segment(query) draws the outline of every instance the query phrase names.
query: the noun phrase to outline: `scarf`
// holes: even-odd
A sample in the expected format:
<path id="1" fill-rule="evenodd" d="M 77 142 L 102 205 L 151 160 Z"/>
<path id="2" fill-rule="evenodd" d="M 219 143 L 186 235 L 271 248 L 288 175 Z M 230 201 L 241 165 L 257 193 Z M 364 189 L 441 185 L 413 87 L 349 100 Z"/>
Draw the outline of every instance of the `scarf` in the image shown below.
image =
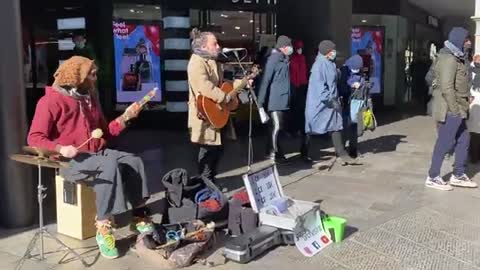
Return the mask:
<path id="1" fill-rule="evenodd" d="M 195 54 L 203 58 L 211 60 L 215 60 L 216 58 L 211 55 L 208 51 L 204 50 L 203 50 L 200 48 L 193 48 L 192 50 L 194 54 Z"/>
<path id="2" fill-rule="evenodd" d="M 459 58 L 463 59 L 465 57 L 465 53 L 460 49 L 455 46 L 454 44 L 447 40 L 444 44 L 446 48 L 450 50 L 457 58 Z"/>

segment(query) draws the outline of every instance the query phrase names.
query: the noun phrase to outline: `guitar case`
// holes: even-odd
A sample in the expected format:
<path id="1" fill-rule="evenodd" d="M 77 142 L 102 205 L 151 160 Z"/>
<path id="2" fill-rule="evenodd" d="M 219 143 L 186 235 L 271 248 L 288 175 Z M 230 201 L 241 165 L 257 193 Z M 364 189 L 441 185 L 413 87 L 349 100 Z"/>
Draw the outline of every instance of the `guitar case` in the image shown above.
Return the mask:
<path id="1" fill-rule="evenodd" d="M 226 243 L 224 254 L 225 258 L 241 264 L 246 264 L 271 249 L 283 244 L 283 238 L 280 229 L 268 226 L 261 226 L 255 230 L 241 236 L 233 239 Z"/>

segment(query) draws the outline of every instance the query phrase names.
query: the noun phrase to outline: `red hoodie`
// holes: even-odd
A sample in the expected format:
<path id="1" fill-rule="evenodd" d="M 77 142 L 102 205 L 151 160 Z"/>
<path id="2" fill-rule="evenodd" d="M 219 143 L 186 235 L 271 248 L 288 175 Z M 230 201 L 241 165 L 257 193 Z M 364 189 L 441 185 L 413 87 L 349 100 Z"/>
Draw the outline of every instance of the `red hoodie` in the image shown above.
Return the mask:
<path id="1" fill-rule="evenodd" d="M 87 98 L 76 99 L 66 94 L 61 93 L 52 87 L 47 87 L 45 95 L 39 100 L 27 140 L 30 146 L 37 147 L 53 151 L 59 151 L 60 146 L 67 146 L 71 145 L 78 147 L 91 137 L 91 132 L 98 128 L 102 129 L 104 136 L 100 139 L 94 139 L 78 150 L 81 152 L 97 152 L 106 148 L 107 140 L 113 136 L 118 136 L 125 126 L 116 121 L 112 121 L 108 126 L 98 103 L 93 99 L 85 99 Z M 89 100 L 92 100 L 89 106 Z"/>
<path id="2" fill-rule="evenodd" d="M 301 41 L 295 41 L 294 44 L 294 52 L 290 59 L 290 79 L 293 86 L 298 87 L 308 84 L 306 59 L 304 55 L 302 54 L 298 54 L 297 51 L 298 49 L 303 48 L 303 42 Z"/>

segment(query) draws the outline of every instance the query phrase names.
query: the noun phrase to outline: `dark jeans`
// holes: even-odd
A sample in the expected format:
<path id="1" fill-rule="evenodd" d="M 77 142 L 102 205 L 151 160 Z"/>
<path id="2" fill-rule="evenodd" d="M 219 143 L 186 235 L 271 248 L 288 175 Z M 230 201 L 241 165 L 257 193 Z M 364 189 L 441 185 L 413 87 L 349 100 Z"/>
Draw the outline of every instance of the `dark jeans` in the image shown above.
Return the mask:
<path id="1" fill-rule="evenodd" d="M 465 119 L 457 116 L 447 115 L 445 123 L 439 123 L 438 128 L 438 135 L 432 156 L 431 166 L 429 172 L 429 176 L 432 178 L 440 176 L 441 172 L 441 168 L 446 154 L 454 147 L 455 154 L 454 175 L 457 176 L 462 176 L 465 172 L 466 164 L 468 156 L 470 140 L 470 135 L 467 128 Z"/>
<path id="2" fill-rule="evenodd" d="M 281 145 L 279 141 L 279 136 L 281 131 L 284 131 L 285 125 L 285 116 L 286 112 L 282 111 L 270 111 L 269 131 L 269 135 L 271 135 L 267 137 L 267 150 L 269 155 L 274 155 L 277 157 L 283 156 L 284 153 L 282 149 Z"/>
<path id="3" fill-rule="evenodd" d="M 355 158 L 358 154 L 358 124 L 352 122 L 350 118 L 350 111 L 345 111 L 343 114 L 343 124 L 344 128 L 343 132 L 344 144 L 346 146 L 347 141 L 349 146 L 348 151 L 351 156 Z"/>
<path id="4" fill-rule="evenodd" d="M 93 186 L 96 196 L 96 200 L 97 220 L 103 220 L 108 218 L 112 215 L 121 213 L 127 210 L 126 200 L 128 199 L 134 208 L 139 206 L 144 203 L 149 196 L 149 192 L 143 162 L 140 158 L 132 154 L 124 152 L 108 149 L 93 154 L 85 153 L 80 154 L 70 162 L 70 168 L 61 170 L 60 173 L 69 181 L 85 181 L 89 186 Z M 88 180 L 92 177 L 93 181 Z"/>
<path id="5" fill-rule="evenodd" d="M 218 164 L 223 153 L 223 146 L 203 145 L 199 145 L 198 161 L 198 171 L 199 175 L 204 176 L 211 181 L 215 183 L 215 178 L 217 174 L 218 170 Z"/>

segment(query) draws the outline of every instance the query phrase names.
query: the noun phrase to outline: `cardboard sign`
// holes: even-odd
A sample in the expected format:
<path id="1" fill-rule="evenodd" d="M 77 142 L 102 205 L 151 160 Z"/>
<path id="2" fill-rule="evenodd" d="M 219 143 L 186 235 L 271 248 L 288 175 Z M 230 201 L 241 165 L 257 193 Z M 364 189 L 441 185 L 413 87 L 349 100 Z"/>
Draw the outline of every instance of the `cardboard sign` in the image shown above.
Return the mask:
<path id="1" fill-rule="evenodd" d="M 272 201 L 283 196 L 277 177 L 278 177 L 274 166 L 270 166 L 268 167 L 248 175 L 244 175 L 244 181 L 246 186 L 248 190 L 250 190 L 254 198 L 254 201 L 252 201 L 252 207 L 254 211 L 258 212 Z"/>
<path id="2" fill-rule="evenodd" d="M 294 230 L 295 239 L 295 243 L 297 248 L 304 256 L 309 257 L 313 257 L 326 247 L 332 243 L 330 239 L 323 229 L 319 210 L 314 210 L 316 211 L 311 211 L 304 216 L 302 221 L 298 223 Z"/>

